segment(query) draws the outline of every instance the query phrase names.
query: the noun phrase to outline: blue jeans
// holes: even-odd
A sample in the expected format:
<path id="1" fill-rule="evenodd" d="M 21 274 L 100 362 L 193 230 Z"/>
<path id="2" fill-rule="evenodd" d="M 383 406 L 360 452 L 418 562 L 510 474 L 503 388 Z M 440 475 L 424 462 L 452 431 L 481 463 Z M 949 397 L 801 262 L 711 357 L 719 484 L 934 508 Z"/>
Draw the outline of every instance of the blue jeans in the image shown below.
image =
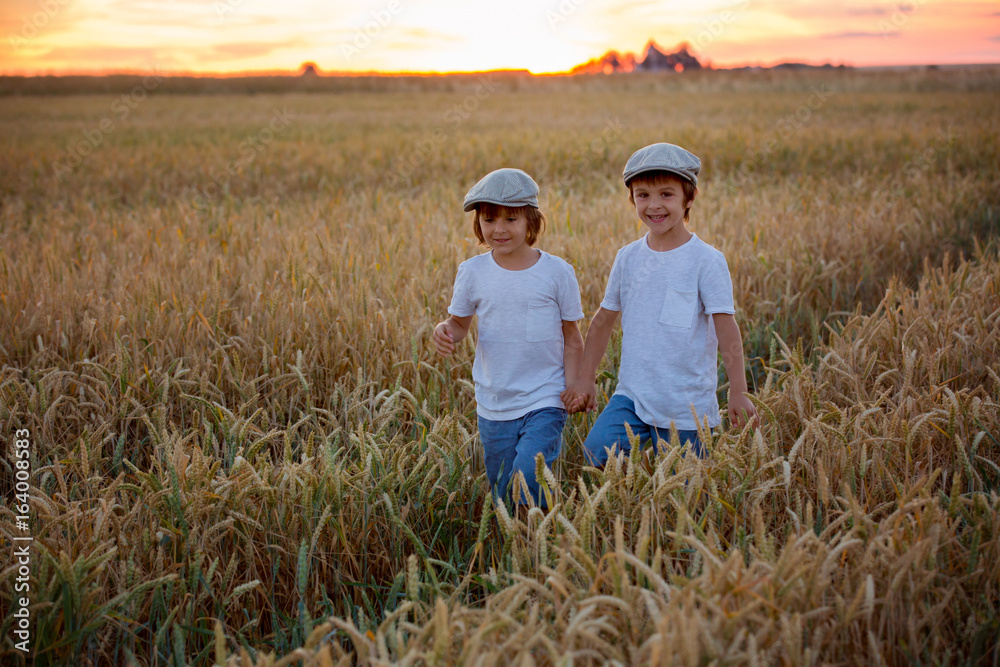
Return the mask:
<path id="1" fill-rule="evenodd" d="M 615 394 L 601 413 L 584 442 L 584 451 L 590 463 L 596 467 L 604 467 L 608 459 L 608 451 L 612 446 L 617 445 L 617 451 L 629 454 L 631 447 L 625 428 L 626 422 L 642 444 L 652 441 L 654 453 L 658 451 L 658 440 L 663 440 L 669 444 L 671 431 L 669 427 L 663 428 L 652 426 L 640 420 L 635 411 L 634 401 L 622 394 Z M 690 450 L 700 458 L 704 458 L 707 454 L 701 444 L 696 430 L 678 430 L 680 443 L 690 442 Z"/>
<path id="2" fill-rule="evenodd" d="M 511 498 L 510 483 L 515 470 L 523 474 L 531 496 L 538 507 L 546 507 L 544 495 L 540 491 L 535 472 L 535 455 L 542 452 L 546 465 L 550 468 L 558 457 L 561 449 L 563 427 L 567 419 L 566 411 L 559 408 L 543 408 L 528 413 L 517 419 L 506 421 L 492 421 L 482 417 L 478 418 L 480 436 L 483 445 L 486 471 L 495 501 Z M 527 498 L 523 495 L 515 500 L 515 504 L 527 504 Z"/>

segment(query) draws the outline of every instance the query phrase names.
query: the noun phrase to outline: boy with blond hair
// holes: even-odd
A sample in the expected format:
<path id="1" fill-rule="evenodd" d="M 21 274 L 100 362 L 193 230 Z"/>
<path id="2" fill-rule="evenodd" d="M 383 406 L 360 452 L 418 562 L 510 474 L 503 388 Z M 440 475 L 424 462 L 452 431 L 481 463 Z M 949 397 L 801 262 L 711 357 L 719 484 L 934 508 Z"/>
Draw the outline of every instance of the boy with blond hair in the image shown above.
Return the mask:
<path id="1" fill-rule="evenodd" d="M 478 317 L 478 336 L 473 370 L 479 429 L 488 479 L 497 502 L 514 502 L 520 514 L 530 503 L 546 508 L 546 498 L 536 479 L 536 455 L 542 454 L 549 469 L 559 456 L 567 414 L 562 396 L 575 377 L 583 342 L 576 322 L 584 317 L 574 268 L 564 260 L 533 247 L 545 226 L 545 219 L 538 206 L 538 186 L 529 175 L 520 169 L 502 168 L 485 175 L 465 196 L 464 211 L 474 211 L 473 230 L 480 244 L 491 250 L 462 262 L 456 276 L 448 318 L 435 327 L 432 339 L 439 353 L 448 357 L 468 334 L 474 316 Z M 515 473 L 521 473 L 528 488 L 514 495 L 510 484 Z"/>

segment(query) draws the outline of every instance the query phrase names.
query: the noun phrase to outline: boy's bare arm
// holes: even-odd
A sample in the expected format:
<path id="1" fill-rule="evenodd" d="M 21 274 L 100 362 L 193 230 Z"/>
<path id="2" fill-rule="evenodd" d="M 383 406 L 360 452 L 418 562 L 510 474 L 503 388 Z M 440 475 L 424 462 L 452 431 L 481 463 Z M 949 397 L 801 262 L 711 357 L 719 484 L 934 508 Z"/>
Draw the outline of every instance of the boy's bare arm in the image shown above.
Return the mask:
<path id="1" fill-rule="evenodd" d="M 576 382 L 584 349 L 584 341 L 576 321 L 568 321 L 562 320 L 562 330 L 564 341 L 564 359 L 566 384 L 567 388 Z"/>
<path id="2" fill-rule="evenodd" d="M 444 356 L 448 356 L 454 352 L 455 346 L 463 340 L 467 335 L 471 326 L 472 316 L 462 317 L 452 315 L 447 319 L 437 324 L 432 335 L 433 342 L 438 352 Z"/>
<path id="3" fill-rule="evenodd" d="M 728 415 L 731 422 L 740 428 L 751 419 L 756 426 L 759 422 L 756 409 L 747 396 L 747 387 L 741 334 L 734 315 L 725 313 L 714 313 L 713 319 L 720 351 L 730 386 L 729 390 Z"/>
<path id="4" fill-rule="evenodd" d="M 576 321 L 570 321 L 562 320 L 562 329 L 564 344 L 564 358 L 565 380 L 566 389 L 561 394 L 561 400 L 568 411 L 572 411 L 575 396 L 571 392 L 570 388 L 575 384 L 579 371 L 579 367 L 584 347 L 584 342 Z"/>
<path id="5" fill-rule="evenodd" d="M 566 389 L 577 397 L 573 411 L 585 409 L 589 411 L 596 410 L 596 371 L 603 358 L 615 324 L 620 314 L 619 311 L 608 310 L 601 307 L 594 316 L 588 329 L 586 341 L 575 382 Z"/>

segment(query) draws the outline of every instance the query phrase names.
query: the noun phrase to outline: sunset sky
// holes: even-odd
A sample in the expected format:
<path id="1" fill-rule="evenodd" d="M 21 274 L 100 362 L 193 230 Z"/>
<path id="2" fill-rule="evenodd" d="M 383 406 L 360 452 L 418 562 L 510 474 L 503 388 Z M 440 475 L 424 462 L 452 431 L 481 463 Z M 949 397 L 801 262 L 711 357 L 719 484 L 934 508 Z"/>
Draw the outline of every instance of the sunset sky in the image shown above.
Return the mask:
<path id="1" fill-rule="evenodd" d="M 1000 3 L 996 0 L 916 0 L 833 3 L 808 0 L 724 0 L 701 2 L 634 0 L 512 0 L 485 2 L 470 0 L 124 0 L 5 0 L 0 7 L 0 74 L 50 74 L 156 70 L 168 73 L 295 71 L 306 61 L 314 61 L 322 71 L 470 71 L 496 69 L 527 69 L 535 73 L 561 72 L 611 50 L 640 52 L 649 38 L 668 48 L 687 41 L 699 58 L 718 67 L 796 61 L 856 65 L 1000 63 Z"/>

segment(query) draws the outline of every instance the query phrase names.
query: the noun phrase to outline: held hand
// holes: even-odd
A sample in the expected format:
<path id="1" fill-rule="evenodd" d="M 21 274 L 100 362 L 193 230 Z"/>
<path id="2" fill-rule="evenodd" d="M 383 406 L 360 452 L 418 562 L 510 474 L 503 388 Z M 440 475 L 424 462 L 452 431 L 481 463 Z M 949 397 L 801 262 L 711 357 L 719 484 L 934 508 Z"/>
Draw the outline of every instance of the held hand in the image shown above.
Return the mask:
<path id="1" fill-rule="evenodd" d="M 439 354 L 443 356 L 448 356 L 455 351 L 454 336 L 449 322 L 445 320 L 436 325 L 432 335 L 432 340 Z"/>
<path id="2" fill-rule="evenodd" d="M 596 410 L 596 383 L 577 382 L 565 390 L 561 395 L 564 404 L 569 413 L 574 413 L 584 411 L 592 411 Z"/>
<path id="3" fill-rule="evenodd" d="M 748 397 L 743 392 L 735 393 L 730 392 L 728 407 L 728 415 L 731 423 L 741 429 L 747 422 L 751 422 L 755 428 L 760 426 L 759 416 L 755 407 Z"/>
<path id="4" fill-rule="evenodd" d="M 595 381 L 588 383 L 584 383 L 580 388 L 578 392 L 579 400 L 578 411 L 592 412 L 597 410 L 596 397 L 597 389 Z"/>
<path id="5" fill-rule="evenodd" d="M 585 403 L 585 398 L 575 393 L 571 388 L 567 388 L 560 394 L 560 398 L 567 412 L 573 414 L 582 410 L 582 407 Z"/>

